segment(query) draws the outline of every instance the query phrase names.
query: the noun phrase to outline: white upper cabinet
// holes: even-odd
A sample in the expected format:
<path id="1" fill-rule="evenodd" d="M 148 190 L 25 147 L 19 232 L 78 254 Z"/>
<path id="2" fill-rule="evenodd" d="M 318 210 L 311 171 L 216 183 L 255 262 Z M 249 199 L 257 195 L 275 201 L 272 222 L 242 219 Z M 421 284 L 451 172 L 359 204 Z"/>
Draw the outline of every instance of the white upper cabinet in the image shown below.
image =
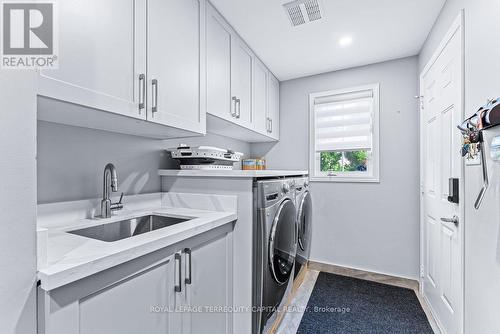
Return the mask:
<path id="1" fill-rule="evenodd" d="M 269 86 L 269 71 L 266 67 L 212 5 L 208 3 L 206 12 L 207 40 L 206 38 L 207 80 L 207 131 L 233 138 L 250 142 L 257 142 L 274 141 L 278 139 L 278 132 L 272 128 L 268 108 L 275 108 L 275 100 L 270 101 Z M 274 122 L 273 126 L 278 126 L 278 114 L 273 114 Z M 274 88 L 276 83 L 272 82 Z"/>
<path id="2" fill-rule="evenodd" d="M 59 13 L 59 42 L 58 69 L 40 71 L 38 86 L 38 119 L 58 123 L 161 139 L 188 137 L 210 132 L 250 142 L 278 141 L 279 105 L 279 84 L 266 67 L 214 7 L 206 0 L 56 0 Z"/>
<path id="3" fill-rule="evenodd" d="M 57 0 L 59 14 L 59 69 L 40 71 L 38 94 L 49 99 L 39 99 L 38 118 L 47 121 L 157 138 L 185 137 L 205 133 L 206 126 L 205 81 L 205 0 Z M 126 117 L 112 117 L 113 113 Z"/>
<path id="4" fill-rule="evenodd" d="M 253 101 L 252 106 L 252 110 L 254 130 L 260 133 L 268 133 L 268 125 L 267 102 L 268 93 L 267 88 L 268 82 L 268 71 L 264 64 L 257 59 L 254 58 L 253 69 L 253 78 L 252 83 L 253 89 L 252 93 Z"/>
<path id="5" fill-rule="evenodd" d="M 206 34 L 207 82 L 207 112 L 218 117 L 228 120 L 232 120 L 234 116 L 232 108 L 231 93 L 231 30 L 217 11 L 211 5 L 207 6 L 206 25 L 207 29 Z"/>
<path id="6" fill-rule="evenodd" d="M 277 140 L 279 139 L 279 135 L 280 127 L 279 129 L 280 111 L 280 85 L 278 80 L 269 72 L 268 79 L 268 129 L 269 135 L 273 138 Z"/>
<path id="7" fill-rule="evenodd" d="M 39 95 L 141 119 L 146 119 L 146 113 L 139 105 L 140 99 L 145 98 L 141 95 L 142 77 L 146 72 L 145 50 L 146 46 L 146 31 L 145 0 L 109 0 L 105 1 L 91 0 L 61 0 L 57 2 L 59 14 L 59 68 L 54 70 L 42 70 L 39 77 Z"/>
<path id="8" fill-rule="evenodd" d="M 205 132 L 205 110 L 204 95 L 201 90 L 204 85 L 204 79 L 201 74 L 205 72 L 204 42 L 204 16 L 205 0 L 147 0 L 147 19 L 148 35 L 147 52 L 147 84 L 148 96 L 147 113 L 149 121 L 198 132 Z"/>
<path id="9" fill-rule="evenodd" d="M 238 36 L 234 35 L 232 36 L 231 59 L 231 96 L 233 112 L 235 116 L 236 122 L 247 128 L 252 128 L 252 54 L 250 50 Z"/>

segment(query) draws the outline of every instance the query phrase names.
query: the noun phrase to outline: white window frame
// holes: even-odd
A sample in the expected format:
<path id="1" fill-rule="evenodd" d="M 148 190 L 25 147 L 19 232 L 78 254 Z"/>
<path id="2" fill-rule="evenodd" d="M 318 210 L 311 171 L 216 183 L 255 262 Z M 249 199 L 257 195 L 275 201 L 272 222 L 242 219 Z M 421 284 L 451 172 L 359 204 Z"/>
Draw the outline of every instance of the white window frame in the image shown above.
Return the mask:
<path id="1" fill-rule="evenodd" d="M 309 94 L 309 135 L 309 170 L 310 180 L 316 182 L 339 182 L 362 183 L 376 183 L 380 182 L 380 165 L 379 154 L 380 150 L 379 129 L 380 99 L 379 91 L 380 83 L 372 84 L 342 89 L 318 92 Z M 373 90 L 373 132 L 373 147 L 368 169 L 372 173 L 360 172 L 341 172 L 336 175 L 329 175 L 330 172 L 320 172 L 320 154 L 316 153 L 315 135 L 314 102 L 316 98 L 332 95 L 336 95 L 354 93 L 368 90 Z"/>

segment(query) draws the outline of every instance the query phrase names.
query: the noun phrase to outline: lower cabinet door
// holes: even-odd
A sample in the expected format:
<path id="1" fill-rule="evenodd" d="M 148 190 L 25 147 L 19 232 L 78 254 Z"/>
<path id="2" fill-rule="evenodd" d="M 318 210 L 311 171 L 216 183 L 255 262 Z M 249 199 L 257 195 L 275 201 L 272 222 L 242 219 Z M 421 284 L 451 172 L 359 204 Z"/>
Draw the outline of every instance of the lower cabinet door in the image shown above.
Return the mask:
<path id="1" fill-rule="evenodd" d="M 169 258 L 166 262 L 120 282 L 80 300 L 80 307 L 79 322 L 80 334 L 135 334 L 142 333 L 155 334 L 176 333 L 176 327 L 174 313 L 169 312 L 169 308 L 173 308 L 174 279 L 173 258 Z"/>
<path id="2" fill-rule="evenodd" d="M 227 235 L 223 235 L 214 240 L 205 243 L 190 249 L 184 250 L 186 262 L 186 288 L 187 300 L 192 311 L 188 314 L 190 318 L 188 328 L 188 332 L 193 334 L 202 333 L 216 333 L 220 334 L 232 332 L 231 323 L 231 312 L 228 312 L 228 306 L 232 306 L 232 273 L 229 268 L 231 250 L 228 241 Z"/>

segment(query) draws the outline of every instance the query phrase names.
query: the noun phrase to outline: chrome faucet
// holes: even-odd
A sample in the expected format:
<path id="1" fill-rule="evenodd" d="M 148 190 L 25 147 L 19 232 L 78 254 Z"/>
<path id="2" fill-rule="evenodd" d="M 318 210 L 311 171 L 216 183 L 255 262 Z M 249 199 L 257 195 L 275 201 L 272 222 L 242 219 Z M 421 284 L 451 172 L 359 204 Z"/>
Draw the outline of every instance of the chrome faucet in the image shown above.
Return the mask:
<path id="1" fill-rule="evenodd" d="M 118 203 L 112 203 L 110 197 L 110 192 L 118 192 L 118 182 L 116 170 L 115 166 L 111 163 L 108 163 L 105 167 L 104 171 L 103 186 L 103 198 L 101 202 L 101 218 L 107 218 L 111 217 L 112 211 L 119 210 L 123 208 L 122 202 L 123 196 L 122 192 L 120 199 Z"/>

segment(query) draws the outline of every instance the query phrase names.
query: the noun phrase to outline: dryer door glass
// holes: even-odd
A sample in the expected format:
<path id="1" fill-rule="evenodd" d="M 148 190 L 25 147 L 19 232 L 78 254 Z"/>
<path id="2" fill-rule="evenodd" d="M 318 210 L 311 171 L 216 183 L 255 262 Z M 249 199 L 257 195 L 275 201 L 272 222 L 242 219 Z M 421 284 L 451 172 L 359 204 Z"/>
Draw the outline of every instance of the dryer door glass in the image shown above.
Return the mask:
<path id="1" fill-rule="evenodd" d="M 295 259 L 296 251 L 296 238 L 295 227 L 296 211 L 295 206 L 290 199 L 286 199 L 281 204 L 274 219 L 271 231 L 269 246 L 269 253 L 270 269 L 274 278 L 279 284 L 283 284 L 287 282 L 290 276 Z"/>
<path id="2" fill-rule="evenodd" d="M 311 230 L 312 208 L 312 202 L 310 192 L 306 191 L 303 196 L 301 202 L 299 203 L 298 222 L 298 245 L 302 251 L 306 251 L 309 246 L 311 235 Z"/>

